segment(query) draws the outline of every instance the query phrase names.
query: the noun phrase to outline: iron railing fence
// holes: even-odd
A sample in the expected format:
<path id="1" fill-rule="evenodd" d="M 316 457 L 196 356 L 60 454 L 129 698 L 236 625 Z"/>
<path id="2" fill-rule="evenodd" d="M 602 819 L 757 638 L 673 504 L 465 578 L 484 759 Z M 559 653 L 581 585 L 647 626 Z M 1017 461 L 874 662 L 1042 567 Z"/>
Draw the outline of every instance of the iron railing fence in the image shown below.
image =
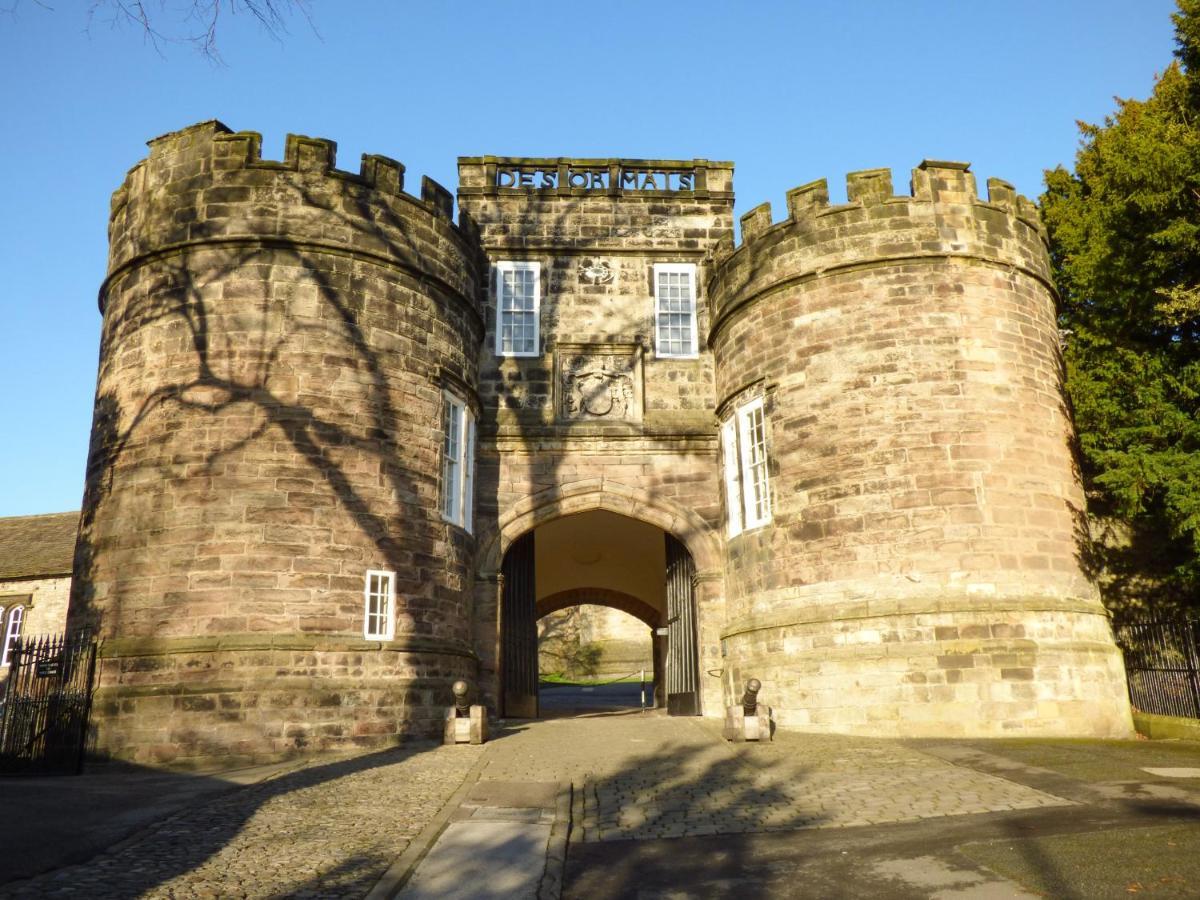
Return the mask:
<path id="1" fill-rule="evenodd" d="M 0 719 L 0 772 L 77 773 L 82 771 L 96 660 L 96 640 L 90 631 L 82 630 L 72 633 L 19 639 L 12 648 Z"/>
<path id="2" fill-rule="evenodd" d="M 1149 713 L 1200 719 L 1200 618 L 1182 617 L 1127 622 L 1116 630 L 1116 637 L 1124 655 L 1131 703 L 1138 710 Z"/>

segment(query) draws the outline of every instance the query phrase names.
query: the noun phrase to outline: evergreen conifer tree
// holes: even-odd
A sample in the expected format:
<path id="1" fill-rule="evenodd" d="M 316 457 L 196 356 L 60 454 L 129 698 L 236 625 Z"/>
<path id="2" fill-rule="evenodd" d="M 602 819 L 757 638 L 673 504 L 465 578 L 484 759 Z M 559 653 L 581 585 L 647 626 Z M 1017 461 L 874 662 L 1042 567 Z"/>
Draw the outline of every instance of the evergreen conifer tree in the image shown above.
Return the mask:
<path id="1" fill-rule="evenodd" d="M 1059 319 L 1064 333 L 1067 386 L 1077 422 L 1080 456 L 1093 519 L 1091 552 L 1108 603 L 1118 617 L 1138 611 L 1167 612 L 1183 608 L 1200 611 L 1200 309 L 1200 0 L 1177 0 L 1175 58 L 1157 80 L 1147 100 L 1118 100 L 1115 112 L 1101 125 L 1080 124 L 1081 142 L 1073 173 L 1061 167 L 1047 172 L 1041 210 L 1049 231 L 1052 261 L 1060 294 Z"/>

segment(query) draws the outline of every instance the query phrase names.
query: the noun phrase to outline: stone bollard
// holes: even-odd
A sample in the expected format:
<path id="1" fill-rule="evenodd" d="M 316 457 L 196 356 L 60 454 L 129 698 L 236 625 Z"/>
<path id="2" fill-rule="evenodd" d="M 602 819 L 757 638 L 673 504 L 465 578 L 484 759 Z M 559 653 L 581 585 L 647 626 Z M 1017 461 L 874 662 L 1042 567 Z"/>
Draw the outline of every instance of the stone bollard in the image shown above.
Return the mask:
<path id="1" fill-rule="evenodd" d="M 487 712 L 483 705 L 469 703 L 469 685 L 464 681 L 458 680 L 452 686 L 454 704 L 446 709 L 444 728 L 444 744 L 450 745 L 460 743 L 481 744 L 487 741 Z"/>
<path id="2" fill-rule="evenodd" d="M 756 741 L 768 741 L 772 740 L 771 729 L 770 708 L 758 703 L 758 694 L 762 682 L 753 678 L 747 681 L 741 703 L 729 706 L 727 710 L 723 732 L 725 739 L 733 742 Z"/>

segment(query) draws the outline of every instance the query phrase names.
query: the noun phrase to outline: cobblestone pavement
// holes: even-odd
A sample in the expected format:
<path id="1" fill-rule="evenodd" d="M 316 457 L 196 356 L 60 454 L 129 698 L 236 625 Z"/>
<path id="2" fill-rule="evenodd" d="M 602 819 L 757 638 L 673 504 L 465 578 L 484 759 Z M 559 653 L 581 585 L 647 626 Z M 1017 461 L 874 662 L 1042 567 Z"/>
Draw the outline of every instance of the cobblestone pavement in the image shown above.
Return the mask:
<path id="1" fill-rule="evenodd" d="M 467 746 L 444 748 L 415 743 L 406 747 L 308 767 L 236 791 L 167 820 L 119 851 L 27 881 L 0 887 L 1 897 L 174 898 L 361 898 L 460 785 L 485 748 Z"/>
<path id="2" fill-rule="evenodd" d="M 1073 802 L 994 776 L 963 768 L 892 741 L 780 732 L 773 743 L 731 745 L 721 740 L 718 722 L 633 714 L 618 716 L 551 720 L 521 727 L 492 744 L 481 779 L 516 781 L 571 781 L 582 791 L 572 840 L 601 841 L 852 826 L 904 822 L 946 816 L 1068 805 Z"/>
<path id="3" fill-rule="evenodd" d="M 587 842 L 881 824 L 985 812 L 1069 805 L 1070 801 L 888 741 L 780 732 L 773 743 L 732 745 L 721 741 L 718 722 L 633 713 L 519 722 L 499 727 L 488 745 L 441 748 L 425 744 L 314 765 L 227 794 L 160 823 L 133 841 L 92 861 L 0 888 L 0 897 L 179 898 L 362 898 L 480 762 L 480 782 L 503 782 L 510 788 L 533 783 L 575 784 L 574 840 Z"/>

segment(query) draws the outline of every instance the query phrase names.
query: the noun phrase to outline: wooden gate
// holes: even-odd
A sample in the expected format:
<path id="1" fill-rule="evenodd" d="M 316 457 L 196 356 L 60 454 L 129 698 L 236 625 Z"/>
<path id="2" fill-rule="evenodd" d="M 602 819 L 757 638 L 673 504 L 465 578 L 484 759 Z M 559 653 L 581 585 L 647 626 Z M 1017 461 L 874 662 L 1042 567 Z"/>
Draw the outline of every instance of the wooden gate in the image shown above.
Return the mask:
<path id="1" fill-rule="evenodd" d="M 503 584 L 501 606 L 501 645 L 502 715 L 519 718 L 534 718 L 538 716 L 538 650 L 537 643 L 534 533 L 530 532 L 513 541 L 507 550 L 502 565 Z"/>
<path id="2" fill-rule="evenodd" d="M 60 635 L 21 639 L 12 648 L 11 663 L 0 721 L 0 768 L 4 771 L 73 774 L 82 772 L 96 658 L 96 642 L 89 630 Z"/>
<path id="3" fill-rule="evenodd" d="M 666 537 L 667 656 L 665 674 L 668 715 L 699 715 L 699 676 L 695 606 L 693 592 L 694 563 L 688 549 L 669 532 Z"/>

